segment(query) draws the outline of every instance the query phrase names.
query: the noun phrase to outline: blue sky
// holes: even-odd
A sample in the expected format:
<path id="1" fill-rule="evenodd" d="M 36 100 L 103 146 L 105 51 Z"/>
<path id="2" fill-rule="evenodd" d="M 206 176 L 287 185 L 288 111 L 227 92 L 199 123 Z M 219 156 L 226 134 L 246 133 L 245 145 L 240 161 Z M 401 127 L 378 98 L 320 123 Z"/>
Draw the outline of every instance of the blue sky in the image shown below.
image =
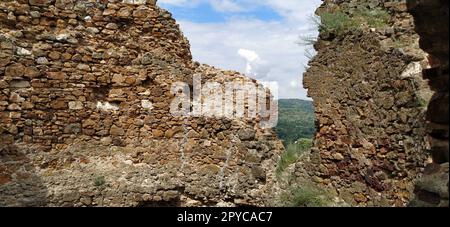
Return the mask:
<path id="1" fill-rule="evenodd" d="M 203 2 L 191 7 L 187 7 L 179 6 L 168 4 L 163 4 L 174 16 L 178 20 L 186 20 L 197 23 L 222 23 L 233 18 L 237 18 L 257 19 L 266 21 L 277 20 L 282 20 L 282 17 L 275 11 L 269 7 L 262 6 L 257 9 L 250 11 L 236 12 L 232 12 L 222 11 L 218 12 L 212 5 L 205 2 Z"/>
<path id="2" fill-rule="evenodd" d="M 316 8 L 321 4 L 321 0 L 158 0 L 158 5 L 170 11 L 179 24 L 185 35 L 190 41 L 194 60 L 225 69 L 235 70 L 262 81 L 270 82 L 274 81 L 279 84 L 279 98 L 296 98 L 307 99 L 306 91 L 302 85 L 302 76 L 308 61 L 305 52 L 310 51 L 312 47 L 299 45 L 300 36 L 317 36 L 317 30 L 311 20 Z"/>

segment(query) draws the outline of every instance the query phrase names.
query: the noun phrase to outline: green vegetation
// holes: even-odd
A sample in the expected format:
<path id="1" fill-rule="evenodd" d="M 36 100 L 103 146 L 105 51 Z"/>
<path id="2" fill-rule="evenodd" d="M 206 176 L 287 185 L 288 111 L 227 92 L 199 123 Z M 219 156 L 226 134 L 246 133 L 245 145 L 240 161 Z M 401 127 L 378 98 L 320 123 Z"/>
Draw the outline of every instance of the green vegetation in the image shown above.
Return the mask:
<path id="1" fill-rule="evenodd" d="M 95 177 L 93 181 L 94 181 L 94 186 L 98 187 L 103 185 L 107 182 L 106 181 L 104 176 L 99 176 Z"/>
<path id="2" fill-rule="evenodd" d="M 326 32 L 333 33 L 339 36 L 350 30 L 357 28 L 357 26 L 356 21 L 351 18 L 350 16 L 344 13 L 340 12 L 336 12 L 334 13 L 323 13 L 320 15 L 321 19 L 320 23 L 321 23 L 319 28 L 321 33 L 322 32 Z"/>
<path id="3" fill-rule="evenodd" d="M 314 45 L 317 41 L 317 37 L 308 35 L 303 35 L 305 36 L 300 36 L 300 40 L 296 43 L 302 46 L 310 46 Z"/>
<path id="4" fill-rule="evenodd" d="M 294 174 L 288 173 L 287 168 L 301 159 L 306 154 L 310 151 L 312 144 L 312 139 L 315 132 L 315 125 L 314 108 L 312 102 L 308 101 L 293 99 L 279 100 L 279 123 L 276 129 L 279 138 L 283 140 L 286 150 L 281 156 L 276 169 L 276 175 L 278 179 L 288 185 L 297 180 Z M 288 186 L 287 190 L 276 199 L 276 204 L 287 207 L 325 207 L 332 203 L 331 193 L 318 187 L 310 181 L 303 180 L 295 185 L 297 186 Z"/>
<path id="5" fill-rule="evenodd" d="M 315 50 L 311 49 L 305 49 L 305 51 L 304 56 L 311 61 L 314 57 L 316 53 L 315 54 Z"/>
<path id="6" fill-rule="evenodd" d="M 280 201 L 282 206 L 291 207 L 325 207 L 329 205 L 332 201 L 331 194 L 325 190 L 320 188 L 312 183 L 310 182 L 302 182 L 300 186 L 291 188 L 280 196 Z"/>
<path id="7" fill-rule="evenodd" d="M 303 100 L 295 99 L 281 99 L 278 104 L 279 114 L 279 119 L 278 124 L 275 130 L 279 138 L 284 141 L 284 144 L 286 147 L 301 138 L 306 138 L 310 139 L 313 138 L 315 131 L 315 125 L 314 108 L 312 102 Z"/>
<path id="8" fill-rule="evenodd" d="M 421 97 L 417 97 L 417 101 L 420 107 L 423 108 L 427 108 L 429 104 L 429 102 L 423 98 Z"/>
<path id="9" fill-rule="evenodd" d="M 389 21 L 390 17 L 389 13 L 385 10 L 378 8 L 374 9 L 370 9 L 372 10 L 366 9 L 357 11 L 355 16 L 359 22 L 373 28 L 382 28 L 387 26 Z"/>
<path id="10" fill-rule="evenodd" d="M 280 176 L 288 166 L 296 162 L 301 155 L 302 154 L 310 150 L 312 144 L 312 140 L 315 130 L 315 125 L 314 110 L 312 102 L 298 99 L 283 99 L 279 101 L 279 121 L 275 131 L 277 132 L 278 136 L 283 142 L 287 150 L 282 155 L 277 167 L 277 175 Z"/>
<path id="11" fill-rule="evenodd" d="M 288 144 L 284 153 L 282 154 L 277 166 L 276 172 L 278 177 L 280 178 L 285 169 L 296 162 L 301 156 L 303 154 L 311 149 L 312 143 L 312 139 L 307 139 L 303 138 L 299 140 L 296 143 Z"/>
<path id="12" fill-rule="evenodd" d="M 312 46 L 317 43 L 318 37 L 319 36 L 306 35 L 300 35 L 300 38 L 297 44 L 303 46 Z M 316 32 L 319 27 L 321 23 L 320 21 L 320 17 L 316 15 L 312 15 L 308 18 L 310 26 L 311 26 Z"/>
<path id="13" fill-rule="evenodd" d="M 360 30 L 366 27 L 373 28 L 382 28 L 388 26 L 390 16 L 388 12 L 382 9 L 377 8 L 375 9 L 359 9 L 351 14 L 337 11 L 338 12 L 325 12 L 320 15 L 319 28 L 321 32 L 327 32 L 335 34 L 339 36 L 353 30 Z"/>
<path id="14" fill-rule="evenodd" d="M 395 38 L 391 38 L 392 40 L 392 46 L 397 49 L 399 49 L 407 47 L 412 44 L 406 40 L 404 40 L 397 38 L 393 37 Z"/>

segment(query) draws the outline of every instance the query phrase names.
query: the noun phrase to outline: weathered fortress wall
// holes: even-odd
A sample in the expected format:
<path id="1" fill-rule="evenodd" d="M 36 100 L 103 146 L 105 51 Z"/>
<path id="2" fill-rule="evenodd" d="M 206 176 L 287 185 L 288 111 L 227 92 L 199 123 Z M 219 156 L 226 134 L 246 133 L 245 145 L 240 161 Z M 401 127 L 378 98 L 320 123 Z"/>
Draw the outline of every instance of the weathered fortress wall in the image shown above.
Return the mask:
<path id="1" fill-rule="evenodd" d="M 309 95 L 313 98 L 316 111 L 318 129 L 309 162 L 301 168 L 317 183 L 336 190 L 337 194 L 349 204 L 353 206 L 405 206 L 412 199 L 415 180 L 420 176 L 429 158 L 425 115 L 427 103 L 430 97 L 427 84 L 422 78 L 421 71 L 428 66 L 426 55 L 418 46 L 419 36 L 415 33 L 413 19 L 407 11 L 406 1 L 373 1 L 367 0 L 333 1 L 325 0 L 323 4 L 317 11 L 319 15 L 325 12 L 332 13 L 339 12 L 352 15 L 358 8 L 372 12 L 376 9 L 387 11 L 390 17 L 386 26 L 376 27 L 362 26 L 357 29 L 351 29 L 342 34 L 322 31 L 319 40 L 315 46 L 318 54 L 310 63 L 310 68 L 305 75 L 304 84 L 309 90 Z"/>
<path id="2" fill-rule="evenodd" d="M 172 117 L 169 111 L 174 95 L 170 90 L 173 82 L 184 81 L 191 83 L 194 72 L 204 76 L 205 80 L 219 82 L 238 80 L 256 83 L 234 72 L 224 71 L 192 62 L 188 43 L 170 13 L 156 6 L 154 1 L 141 1 L 137 5 L 114 0 L 3 0 L 0 6 L 0 206 L 201 206 L 268 205 L 276 185 L 273 174 L 278 156 L 283 147 L 271 131 L 259 128 L 259 119 L 198 118 Z"/>

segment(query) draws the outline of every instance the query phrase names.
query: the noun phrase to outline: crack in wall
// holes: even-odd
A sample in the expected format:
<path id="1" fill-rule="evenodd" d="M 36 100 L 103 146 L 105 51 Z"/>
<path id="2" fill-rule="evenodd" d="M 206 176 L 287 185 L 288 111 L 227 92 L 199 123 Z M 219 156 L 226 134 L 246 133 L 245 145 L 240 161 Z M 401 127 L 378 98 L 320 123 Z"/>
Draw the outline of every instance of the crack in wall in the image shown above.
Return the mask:
<path id="1" fill-rule="evenodd" d="M 183 171 L 185 167 L 186 164 L 185 149 L 188 138 L 187 137 L 188 131 L 187 126 L 189 122 L 188 119 L 188 117 L 185 117 L 183 121 L 182 128 L 183 126 L 183 139 L 180 148 L 180 156 L 181 166 L 180 171 Z"/>
<path id="2" fill-rule="evenodd" d="M 229 165 L 229 161 L 233 153 L 231 148 L 230 148 L 228 149 L 227 150 L 227 154 L 226 159 L 224 164 L 220 170 L 219 175 L 219 187 L 222 191 L 224 189 L 223 187 L 225 175 L 225 173 L 226 167 L 227 169 Z"/>

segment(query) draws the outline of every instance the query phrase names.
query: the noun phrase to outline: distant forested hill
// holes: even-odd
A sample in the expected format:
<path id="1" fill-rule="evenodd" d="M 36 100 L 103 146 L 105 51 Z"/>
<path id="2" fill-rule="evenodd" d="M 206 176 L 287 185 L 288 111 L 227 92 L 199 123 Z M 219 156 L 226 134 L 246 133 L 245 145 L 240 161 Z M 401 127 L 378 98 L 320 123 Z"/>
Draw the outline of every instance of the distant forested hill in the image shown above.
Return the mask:
<path id="1" fill-rule="evenodd" d="M 298 99 L 279 99 L 279 120 L 277 128 L 276 126 L 276 131 L 280 139 L 284 140 L 285 144 L 290 144 L 296 141 L 301 138 L 313 138 L 315 130 L 314 115 L 314 108 L 312 102 Z"/>

